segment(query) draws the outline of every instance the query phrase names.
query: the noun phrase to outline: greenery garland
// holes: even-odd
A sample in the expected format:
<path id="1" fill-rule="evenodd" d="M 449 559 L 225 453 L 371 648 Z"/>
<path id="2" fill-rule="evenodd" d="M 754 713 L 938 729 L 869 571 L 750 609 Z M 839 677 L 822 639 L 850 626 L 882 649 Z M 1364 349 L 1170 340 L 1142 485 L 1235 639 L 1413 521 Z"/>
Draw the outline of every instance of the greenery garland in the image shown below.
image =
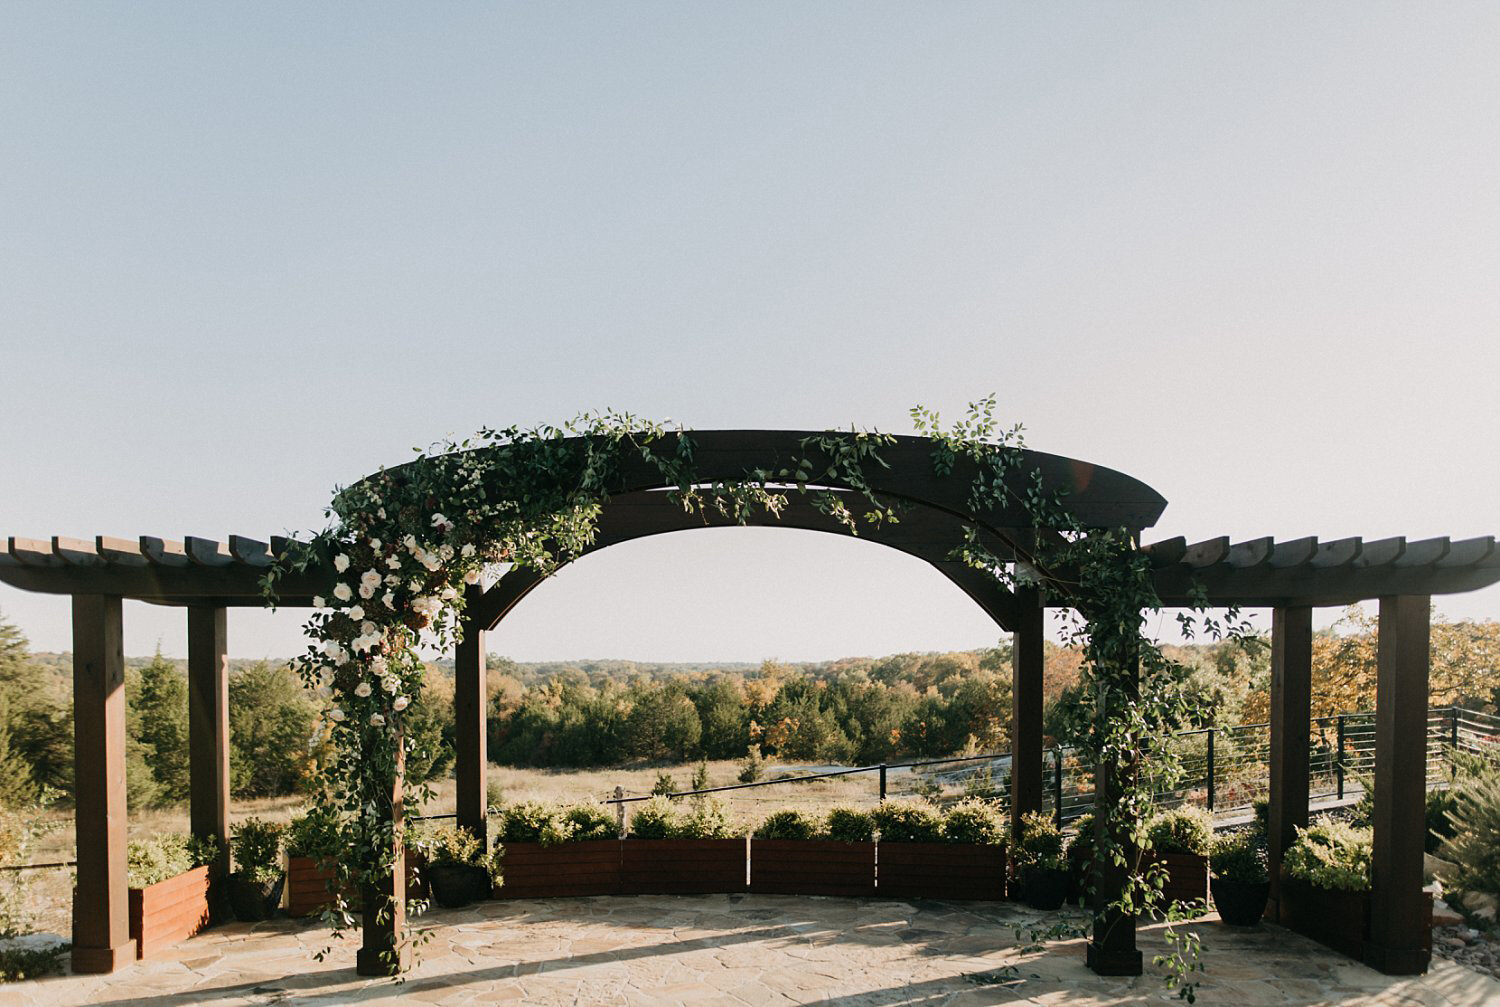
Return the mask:
<path id="1" fill-rule="evenodd" d="M 778 470 L 751 470 L 744 480 L 703 484 L 695 477 L 692 436 L 624 413 L 585 414 L 557 428 L 483 430 L 472 440 L 440 443 L 409 462 L 338 491 L 326 515 L 333 521 L 300 556 L 283 558 L 265 580 L 269 601 L 284 570 L 306 568 L 316 556 L 331 565 L 338 578 L 330 597 L 317 599 L 306 629 L 313 642 L 296 664 L 303 680 L 330 704 L 322 728 L 333 754 L 327 770 L 328 803 L 342 813 L 345 846 L 353 855 L 340 859 L 341 891 L 364 885 L 366 893 L 390 877 L 401 838 L 393 824 L 392 792 L 412 742 L 402 734 L 402 717 L 421 692 L 424 670 L 417 647 L 450 648 L 456 640 L 468 586 L 480 583 L 484 570 L 505 565 L 548 576 L 592 544 L 602 506 L 621 487 L 621 466 L 628 458 L 644 463 L 684 509 L 745 523 L 759 511 L 778 516 L 795 490 L 856 536 L 862 526 L 900 522 L 902 507 L 876 493 L 866 472 L 889 467 L 880 454 L 895 438 L 874 432 L 838 431 L 803 439 L 805 456 Z M 1098 853 L 1128 871 L 1126 889 L 1110 908 L 1120 915 L 1137 915 L 1160 908 L 1161 871 L 1142 870 L 1153 783 L 1175 772 L 1169 728 L 1191 714 L 1176 668 L 1143 632 L 1143 612 L 1160 610 L 1146 558 L 1125 529 L 1084 529 L 1026 464 L 1019 427 L 996 434 L 992 395 L 947 429 L 936 413 L 919 407 L 911 412 L 918 432 L 931 439 L 933 473 L 950 477 L 963 459 L 975 470 L 967 501 L 971 514 L 1022 507 L 1033 534 L 1014 561 L 991 553 L 978 527 L 968 527 L 952 554 L 1007 588 L 1023 582 L 1072 605 L 1069 639 L 1084 648 L 1086 681 L 1098 698 L 1095 715 L 1075 723 L 1072 741 L 1092 757 L 1125 768 L 1101 819 Z M 1191 1002 L 1198 939 L 1190 934 L 1174 942 L 1169 981 Z M 326 915 L 338 937 L 355 922 L 343 895 Z M 1182 626 L 1191 633 L 1194 618 L 1182 615 Z M 1152 765 L 1151 779 L 1134 770 Z"/>

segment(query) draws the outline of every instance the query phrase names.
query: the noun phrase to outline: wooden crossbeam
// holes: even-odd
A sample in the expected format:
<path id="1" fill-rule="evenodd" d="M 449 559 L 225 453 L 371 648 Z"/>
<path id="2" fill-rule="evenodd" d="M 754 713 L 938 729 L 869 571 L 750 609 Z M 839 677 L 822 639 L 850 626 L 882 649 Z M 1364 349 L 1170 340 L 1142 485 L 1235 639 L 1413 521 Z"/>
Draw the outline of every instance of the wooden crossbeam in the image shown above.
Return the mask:
<path id="1" fill-rule="evenodd" d="M 1161 568 L 1182 561 L 1187 551 L 1187 544 L 1184 537 L 1179 536 L 1142 546 L 1142 551 L 1150 557 L 1153 567 Z"/>
<path id="2" fill-rule="evenodd" d="M 1447 555 L 1451 544 L 1448 538 L 1442 537 L 1406 543 L 1405 552 L 1390 565 L 1399 568 L 1433 565 Z"/>
<path id="3" fill-rule="evenodd" d="M 133 540 L 100 535 L 95 538 L 95 550 L 105 562 L 112 565 L 131 566 L 146 566 L 149 561 L 142 551 L 139 540 Z"/>
<path id="4" fill-rule="evenodd" d="M 18 537 L 9 537 L 8 542 L 8 553 L 21 565 L 36 567 L 54 567 L 64 565 L 64 560 L 53 552 L 50 543 L 41 541 Z"/>
<path id="5" fill-rule="evenodd" d="M 1310 562 L 1313 567 L 1321 569 L 1333 569 L 1349 565 L 1362 554 L 1364 546 L 1360 537 L 1352 537 L 1318 544 L 1317 550 Z"/>
<path id="6" fill-rule="evenodd" d="M 254 539 L 236 535 L 230 535 L 228 541 L 228 548 L 231 555 L 238 561 L 259 567 L 269 567 L 273 561 L 268 544 Z"/>
<path id="7" fill-rule="evenodd" d="M 1225 561 L 1231 566 L 1242 569 L 1259 566 L 1270 559 L 1274 546 L 1274 540 L 1268 536 L 1233 544 Z"/>
<path id="8" fill-rule="evenodd" d="M 1181 562 L 1191 567 L 1209 567 L 1223 561 L 1229 553 L 1230 545 L 1228 536 L 1221 536 L 1188 546 Z"/>
<path id="9" fill-rule="evenodd" d="M 218 541 L 188 536 L 184 540 L 187 553 L 191 561 L 200 565 L 212 567 L 226 566 L 235 562 L 235 558 L 229 551 L 227 547 Z"/>
<path id="10" fill-rule="evenodd" d="M 1473 566 L 1488 558 L 1496 550 L 1494 537 L 1484 536 L 1455 542 L 1451 542 L 1448 553 L 1437 562 L 1437 567 L 1444 568 Z"/>
<path id="11" fill-rule="evenodd" d="M 141 536 L 141 553 L 153 564 L 171 567 L 185 567 L 189 565 L 189 560 L 183 543 L 150 536 Z"/>
<path id="12" fill-rule="evenodd" d="M 1359 568 L 1376 568 L 1392 564 L 1404 554 L 1406 547 L 1406 539 L 1401 536 L 1373 541 L 1363 542 L 1359 553 L 1352 562 L 1352 566 Z"/>
<path id="13" fill-rule="evenodd" d="M 1276 542 L 1269 559 L 1270 565 L 1274 568 L 1283 569 L 1301 566 L 1310 562 L 1318 552 L 1318 540 L 1315 536 L 1306 538 Z"/>

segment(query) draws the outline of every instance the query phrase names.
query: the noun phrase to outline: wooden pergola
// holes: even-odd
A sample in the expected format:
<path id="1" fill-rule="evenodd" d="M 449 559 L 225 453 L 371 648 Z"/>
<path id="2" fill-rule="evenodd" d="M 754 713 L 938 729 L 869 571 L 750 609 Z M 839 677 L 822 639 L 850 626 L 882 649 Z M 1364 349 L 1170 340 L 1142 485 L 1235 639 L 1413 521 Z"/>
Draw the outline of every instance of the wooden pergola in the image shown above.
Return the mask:
<path id="1" fill-rule="evenodd" d="M 1206 541 L 1190 545 L 1179 537 L 1141 546 L 1151 558 L 1157 591 L 1166 606 L 1185 606 L 1205 597 L 1210 605 L 1272 608 L 1270 847 L 1273 891 L 1267 918 L 1277 919 L 1277 874 L 1282 855 L 1308 814 L 1312 608 L 1378 599 L 1380 611 L 1374 802 L 1373 934 L 1363 954 L 1368 964 L 1393 975 L 1424 971 L 1422 872 L 1430 596 L 1474 590 L 1500 581 L 1500 556 L 1491 537 L 1461 541 L 1386 539 Z M 77 884 L 72 960 L 75 971 L 109 972 L 135 960 L 127 919 L 123 599 L 187 608 L 192 831 L 227 841 L 229 809 L 227 609 L 265 605 L 260 581 L 277 558 L 307 548 L 296 540 L 101 538 L 9 539 L 0 559 L 0 582 L 33 591 L 73 596 Z M 1024 586 L 1011 591 L 951 556 L 966 527 L 976 529 L 984 546 L 1002 562 L 1030 563 L 1037 534 L 1020 508 L 972 513 L 964 465 L 949 478 L 933 474 L 930 440 L 904 436 L 881 452 L 889 467 L 873 477 L 875 493 L 901 511 L 901 522 L 861 527 L 860 536 L 924 560 L 949 579 L 1013 636 L 1012 820 L 1043 805 L 1042 671 L 1044 606 L 1067 603 Z M 510 570 L 491 586 L 470 588 L 455 680 L 457 814 L 459 823 L 483 838 L 486 828 L 486 637 L 542 579 L 528 570 Z M 1025 451 L 1024 469 L 1040 471 L 1045 487 L 1064 491 L 1068 511 L 1086 528 L 1127 528 L 1139 543 L 1167 505 L 1149 486 L 1119 472 L 1060 456 Z M 734 522 L 724 516 L 690 514 L 671 502 L 655 469 L 627 464 L 600 517 L 594 551 L 640 537 Z M 694 431 L 694 464 L 703 483 L 741 479 L 806 452 L 801 440 L 814 434 L 794 431 Z M 1139 974 L 1133 919 L 1098 927 L 1089 947 L 1089 965 L 1102 974 Z M 332 565 L 314 555 L 304 572 L 286 575 L 277 586 L 281 607 L 307 607 L 335 583 Z M 780 518 L 757 514 L 748 523 L 843 534 L 849 531 L 806 498 L 793 494 Z M 361 965 L 392 945 L 399 918 L 378 927 L 368 918 Z M 830 484 L 829 491 L 858 503 L 851 486 Z M 1111 898 L 1107 882 L 1096 898 Z"/>

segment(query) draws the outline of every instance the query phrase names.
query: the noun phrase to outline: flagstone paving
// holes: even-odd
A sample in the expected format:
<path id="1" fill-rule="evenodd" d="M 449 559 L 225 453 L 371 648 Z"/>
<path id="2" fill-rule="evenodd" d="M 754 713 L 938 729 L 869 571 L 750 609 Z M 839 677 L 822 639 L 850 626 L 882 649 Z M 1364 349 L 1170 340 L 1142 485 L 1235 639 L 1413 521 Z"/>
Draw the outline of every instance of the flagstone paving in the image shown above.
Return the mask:
<path id="1" fill-rule="evenodd" d="M 104 1007 L 279 1004 L 482 1005 L 775 1005 L 818 1002 L 847 1007 L 978 1007 L 1003 1004 L 1110 1005 L 1180 1003 L 1156 971 L 1135 979 L 1100 978 L 1083 967 L 1083 943 L 1075 938 L 1037 950 L 1026 946 L 1031 931 L 1066 918 L 1005 903 L 906 902 L 771 896 L 589 898 L 491 902 L 465 910 L 434 911 L 421 919 L 429 940 L 405 983 L 355 977 L 353 943 L 339 944 L 322 964 L 311 957 L 328 942 L 326 929 L 290 920 L 217 927 L 157 958 L 108 977 L 68 976 L 0 987 L 0 1006 L 100 1004 Z M 1425 977 L 1385 977 L 1278 927 L 1238 930 L 1209 918 L 1194 925 L 1207 947 L 1199 1003 L 1234 1005 L 1500 1005 L 1500 982 L 1439 958 Z M 1160 926 L 1142 929 L 1141 946 L 1148 959 L 1166 947 Z"/>

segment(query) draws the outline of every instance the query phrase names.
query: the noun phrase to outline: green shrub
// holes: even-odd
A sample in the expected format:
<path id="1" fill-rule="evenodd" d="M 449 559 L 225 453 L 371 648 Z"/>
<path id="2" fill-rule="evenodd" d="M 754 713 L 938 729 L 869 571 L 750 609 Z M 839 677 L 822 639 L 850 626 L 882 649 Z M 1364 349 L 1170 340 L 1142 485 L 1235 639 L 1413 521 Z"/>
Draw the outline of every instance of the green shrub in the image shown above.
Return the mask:
<path id="1" fill-rule="evenodd" d="M 943 838 L 943 821 L 932 807 L 924 802 L 906 802 L 886 801 L 873 814 L 881 842 L 905 843 L 910 842 L 940 843 Z"/>
<path id="2" fill-rule="evenodd" d="M 854 808 L 844 807 L 837 807 L 828 812 L 826 829 L 829 840 L 839 842 L 852 843 L 873 841 L 876 825 L 874 815 Z"/>
<path id="3" fill-rule="evenodd" d="M 1014 861 L 1022 867 L 1034 867 L 1042 869 L 1064 869 L 1066 865 L 1063 856 L 1063 836 L 1050 815 L 1041 811 L 1025 812 L 1022 817 L 1019 837 L 1012 854 Z"/>
<path id="4" fill-rule="evenodd" d="M 1350 891 L 1365 891 L 1369 889 L 1372 852 L 1372 830 L 1325 819 L 1305 829 L 1298 827 L 1296 840 L 1286 852 L 1284 863 L 1290 876 L 1326 889 Z"/>
<path id="5" fill-rule="evenodd" d="M 418 832 L 412 844 L 426 859 L 430 866 L 447 865 L 479 866 L 485 863 L 485 850 L 479 839 L 470 832 L 454 823 L 426 821 Z"/>
<path id="6" fill-rule="evenodd" d="M 497 843 L 484 860 L 484 865 L 487 869 L 493 886 L 500 887 L 504 885 L 503 868 L 503 861 L 505 854 L 505 847 Z"/>
<path id="7" fill-rule="evenodd" d="M 617 818 L 612 812 L 602 805 L 576 805 L 564 810 L 563 817 L 567 824 L 571 826 L 571 841 L 593 841 L 617 839 L 619 830 Z"/>
<path id="8" fill-rule="evenodd" d="M 65 958 L 71 947 L 67 942 L 44 947 L 12 947 L 0 950 L 0 983 L 34 979 L 65 971 Z"/>
<path id="9" fill-rule="evenodd" d="M 1500 769 L 1492 768 L 1482 776 L 1470 779 L 1454 789 L 1454 808 L 1447 814 L 1454 834 L 1441 845 L 1441 855 L 1456 865 L 1455 881 L 1461 889 L 1500 894 Z"/>
<path id="10" fill-rule="evenodd" d="M 665 772 L 661 772 L 658 776 L 651 792 L 652 795 L 663 796 L 670 795 L 677 792 L 677 787 L 672 776 Z"/>
<path id="11" fill-rule="evenodd" d="M 284 824 L 249 818 L 232 830 L 231 847 L 236 870 L 241 877 L 257 882 L 271 882 L 282 875 L 281 852 L 286 829 Z"/>
<path id="12" fill-rule="evenodd" d="M 343 839 L 340 820 L 337 813 L 326 807 L 315 806 L 304 813 L 293 817 L 287 827 L 285 845 L 288 856 L 321 859 L 337 858 L 343 851 Z"/>
<path id="13" fill-rule="evenodd" d="M 638 804 L 630 817 L 629 826 L 629 833 L 634 839 L 665 839 L 673 837 L 681 816 L 676 806 L 667 798 L 658 796 Z"/>
<path id="14" fill-rule="evenodd" d="M 131 840 L 127 845 L 127 875 L 129 888 L 143 888 L 169 879 L 214 861 L 218 852 L 218 844 L 211 839 L 201 840 L 188 834 L 163 834 L 145 839 Z"/>
<path id="15" fill-rule="evenodd" d="M 710 786 L 708 765 L 706 759 L 702 759 L 695 768 L 693 776 L 691 789 L 696 790 L 706 790 Z"/>
<path id="16" fill-rule="evenodd" d="M 785 809 L 769 815 L 753 833 L 753 838 L 768 840 L 809 840 L 821 838 L 822 828 L 820 822 L 803 811 L 792 809 Z"/>
<path id="17" fill-rule="evenodd" d="M 1457 789 L 1432 790 L 1427 794 L 1425 811 L 1426 829 L 1424 848 L 1427 853 L 1436 853 L 1443 842 L 1455 836 L 1455 829 L 1448 813 L 1457 808 Z"/>
<path id="18" fill-rule="evenodd" d="M 763 777 L 765 761 L 758 745 L 751 745 L 748 750 L 746 759 L 742 764 L 737 778 L 740 783 L 750 783 L 759 781 Z"/>
<path id="19" fill-rule="evenodd" d="M 992 801 L 970 798 L 960 802 L 947 810 L 943 818 L 943 838 L 948 842 L 992 846 L 1005 846 L 1007 841 L 1007 823 L 999 808 Z"/>
<path id="20" fill-rule="evenodd" d="M 1092 812 L 1088 812 L 1074 822 L 1075 832 L 1067 841 L 1066 846 L 1069 858 L 1080 858 L 1086 862 L 1092 862 L 1095 838 L 1095 818 Z"/>
<path id="21" fill-rule="evenodd" d="M 1191 854 L 1202 856 L 1208 855 L 1213 839 L 1213 816 L 1205 810 L 1191 807 L 1182 807 L 1160 812 L 1152 819 L 1148 827 L 1148 837 L 1152 850 L 1161 853 Z"/>
<path id="22" fill-rule="evenodd" d="M 1214 876 L 1224 880 L 1251 883 L 1262 883 L 1268 880 L 1266 852 L 1254 830 L 1248 829 L 1227 834 L 1215 839 L 1209 851 L 1210 866 Z"/>
<path id="23" fill-rule="evenodd" d="M 689 839 L 712 839 L 731 838 L 744 833 L 735 829 L 730 817 L 728 806 L 723 800 L 714 798 L 701 798 L 694 801 L 693 810 L 688 814 L 678 818 L 668 838 Z"/>
<path id="24" fill-rule="evenodd" d="M 555 807 L 535 801 L 527 801 L 498 809 L 498 820 L 497 838 L 503 843 L 544 843 L 544 834 L 556 837 L 560 831 L 558 825 L 559 812 Z"/>

